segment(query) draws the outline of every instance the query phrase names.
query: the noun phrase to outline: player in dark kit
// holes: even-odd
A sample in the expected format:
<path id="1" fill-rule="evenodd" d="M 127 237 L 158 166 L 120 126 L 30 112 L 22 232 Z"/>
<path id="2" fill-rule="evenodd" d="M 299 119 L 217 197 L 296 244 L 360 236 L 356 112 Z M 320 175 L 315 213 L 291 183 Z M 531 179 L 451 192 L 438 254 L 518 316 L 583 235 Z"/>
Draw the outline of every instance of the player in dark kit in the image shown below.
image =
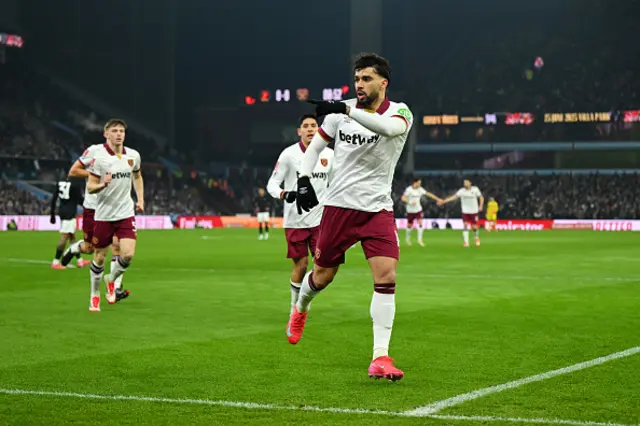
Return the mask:
<path id="1" fill-rule="evenodd" d="M 63 181 L 58 181 L 54 190 L 50 208 L 50 224 L 56 223 L 56 209 L 59 200 L 59 206 L 57 210 L 61 221 L 60 234 L 60 238 L 56 247 L 55 257 L 50 268 L 57 269 L 66 269 L 60 262 L 60 259 L 67 243 L 72 244 L 75 240 L 76 222 L 77 206 L 82 204 L 83 200 L 83 189 L 80 180 L 68 179 Z M 77 254 L 78 262 L 78 267 L 82 267 L 91 262 L 83 260 L 79 254 Z"/>
<path id="2" fill-rule="evenodd" d="M 272 199 L 265 193 L 265 189 L 261 187 L 258 190 L 258 195 L 254 201 L 254 206 L 256 211 L 257 219 L 259 226 L 259 240 L 267 240 L 269 237 L 269 227 L 270 213 L 272 206 Z M 263 226 L 264 228 L 264 235 L 263 232 Z"/>

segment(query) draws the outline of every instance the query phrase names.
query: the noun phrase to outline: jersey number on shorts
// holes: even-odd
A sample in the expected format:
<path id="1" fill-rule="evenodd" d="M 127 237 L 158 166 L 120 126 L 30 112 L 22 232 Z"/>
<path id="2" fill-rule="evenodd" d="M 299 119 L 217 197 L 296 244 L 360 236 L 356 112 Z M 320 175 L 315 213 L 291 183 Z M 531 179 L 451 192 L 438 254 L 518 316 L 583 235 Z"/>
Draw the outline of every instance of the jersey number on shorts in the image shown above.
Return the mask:
<path id="1" fill-rule="evenodd" d="M 60 199 L 64 200 L 68 200 L 70 197 L 70 193 L 71 183 L 69 182 L 58 182 L 58 194 Z"/>

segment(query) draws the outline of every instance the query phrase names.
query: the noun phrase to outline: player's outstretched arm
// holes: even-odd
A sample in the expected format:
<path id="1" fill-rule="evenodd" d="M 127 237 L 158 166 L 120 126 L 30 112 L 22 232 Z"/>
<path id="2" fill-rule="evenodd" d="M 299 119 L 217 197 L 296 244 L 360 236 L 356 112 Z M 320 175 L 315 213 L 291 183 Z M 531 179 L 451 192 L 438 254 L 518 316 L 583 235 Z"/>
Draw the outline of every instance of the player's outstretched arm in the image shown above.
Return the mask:
<path id="1" fill-rule="evenodd" d="M 438 205 L 440 205 L 441 206 L 450 202 L 458 199 L 458 197 L 455 193 L 454 195 L 452 195 L 443 200 L 438 201 Z"/>
<path id="2" fill-rule="evenodd" d="M 55 218 L 56 204 L 58 197 L 58 190 L 59 192 L 58 186 L 56 181 L 56 186 L 53 192 L 50 208 L 50 223 L 53 224 L 55 223 Z"/>
<path id="3" fill-rule="evenodd" d="M 144 200 L 144 184 L 142 175 L 140 170 L 133 172 L 133 185 L 135 193 L 137 198 L 136 209 L 139 212 L 143 212 L 145 203 Z"/>
<path id="4" fill-rule="evenodd" d="M 426 192 L 425 196 L 437 202 L 444 201 L 441 198 L 432 193 L 428 192 Z"/>
<path id="5" fill-rule="evenodd" d="M 346 114 L 363 126 L 369 130 L 382 136 L 389 137 L 393 137 L 401 135 L 407 131 L 408 125 L 407 121 L 403 117 L 397 116 L 393 116 L 389 117 L 376 114 L 369 113 L 363 110 L 356 109 L 346 105 Z"/>
<path id="6" fill-rule="evenodd" d="M 406 132 L 409 124 L 407 120 L 401 116 L 396 116 L 386 117 L 381 115 L 368 113 L 363 110 L 352 108 L 344 102 L 331 101 L 309 100 L 309 103 L 316 105 L 316 113 L 318 117 L 330 114 L 344 114 L 350 117 L 369 130 L 382 136 L 389 137 L 393 137 L 401 135 Z"/>
<path id="7" fill-rule="evenodd" d="M 79 178 L 86 179 L 89 177 L 90 173 L 86 170 L 84 165 L 80 160 L 76 160 L 75 162 L 70 169 L 68 173 L 68 176 L 74 178 Z"/>

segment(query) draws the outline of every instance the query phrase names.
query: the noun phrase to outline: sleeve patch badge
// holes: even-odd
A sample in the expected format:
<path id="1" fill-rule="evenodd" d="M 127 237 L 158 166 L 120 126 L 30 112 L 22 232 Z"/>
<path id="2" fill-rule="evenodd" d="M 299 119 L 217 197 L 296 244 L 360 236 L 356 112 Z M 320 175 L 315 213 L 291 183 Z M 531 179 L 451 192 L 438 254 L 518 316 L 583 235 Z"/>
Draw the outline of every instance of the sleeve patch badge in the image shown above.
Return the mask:
<path id="1" fill-rule="evenodd" d="M 402 108 L 398 110 L 397 113 L 408 120 L 410 120 L 412 119 L 412 115 L 408 108 Z"/>

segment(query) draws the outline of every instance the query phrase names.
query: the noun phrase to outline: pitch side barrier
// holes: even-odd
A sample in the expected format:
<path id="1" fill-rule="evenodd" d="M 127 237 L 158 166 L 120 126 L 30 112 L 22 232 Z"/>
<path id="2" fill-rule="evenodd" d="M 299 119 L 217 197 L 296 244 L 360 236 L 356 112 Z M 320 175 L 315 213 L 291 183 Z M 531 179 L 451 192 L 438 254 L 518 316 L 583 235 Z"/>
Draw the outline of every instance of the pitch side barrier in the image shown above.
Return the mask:
<path id="1" fill-rule="evenodd" d="M 547 219 L 543 220 L 529 219 L 499 219 L 496 225 L 497 230 L 512 231 L 537 231 L 559 229 L 568 229 L 602 231 L 640 231 L 640 220 L 587 220 L 565 219 Z M 258 223 L 255 217 L 247 216 L 182 216 L 178 219 L 177 227 L 182 229 L 205 228 L 256 228 Z M 458 230 L 463 228 L 462 219 L 458 218 L 445 219 L 441 218 L 424 218 L 423 222 L 424 229 L 443 230 L 451 229 Z M 397 218 L 396 223 L 397 229 L 407 229 L 407 218 Z M 276 217 L 271 219 L 272 228 L 282 228 L 282 218 Z M 479 221 L 481 226 L 485 227 L 485 219 Z"/>
<path id="2" fill-rule="evenodd" d="M 640 231 L 640 220 L 618 220 L 556 219 L 498 219 L 496 229 L 500 231 L 524 231 L 567 230 L 618 231 Z M 136 216 L 136 229 L 141 230 L 151 229 L 155 230 L 184 229 L 256 228 L 258 224 L 256 218 L 248 215 L 237 216 L 181 216 L 173 223 L 170 216 Z M 59 217 L 54 224 L 50 223 L 48 215 L 37 215 L 33 216 L 19 215 L 5 215 L 0 217 L 0 230 L 7 231 L 7 226 L 13 219 L 17 225 L 18 231 L 58 231 L 60 227 Z M 450 229 L 459 230 L 463 227 L 462 220 L 458 218 L 424 218 L 422 227 L 433 231 Z M 283 221 L 281 217 L 275 217 L 270 220 L 272 228 L 282 228 Z M 407 218 L 396 218 L 396 225 L 398 229 L 407 229 Z M 77 217 L 77 229 L 82 229 L 82 217 Z M 481 226 L 485 227 L 485 219 L 479 221 Z"/>
<path id="3" fill-rule="evenodd" d="M 461 176 L 478 175 L 537 175 L 541 176 L 558 175 L 594 175 L 592 174 L 605 175 L 634 174 L 640 174 L 640 169 L 494 169 L 467 169 L 463 170 L 415 170 L 413 175 L 420 176 L 434 176 L 457 175 Z"/>
<path id="4" fill-rule="evenodd" d="M 607 141 L 605 142 L 529 142 L 519 143 L 515 142 L 493 143 L 445 143 L 447 144 L 429 142 L 417 143 L 415 146 L 414 151 L 418 153 L 445 153 L 468 152 L 498 152 L 521 151 L 619 151 L 637 150 L 640 149 L 640 142 L 636 141 Z"/>

